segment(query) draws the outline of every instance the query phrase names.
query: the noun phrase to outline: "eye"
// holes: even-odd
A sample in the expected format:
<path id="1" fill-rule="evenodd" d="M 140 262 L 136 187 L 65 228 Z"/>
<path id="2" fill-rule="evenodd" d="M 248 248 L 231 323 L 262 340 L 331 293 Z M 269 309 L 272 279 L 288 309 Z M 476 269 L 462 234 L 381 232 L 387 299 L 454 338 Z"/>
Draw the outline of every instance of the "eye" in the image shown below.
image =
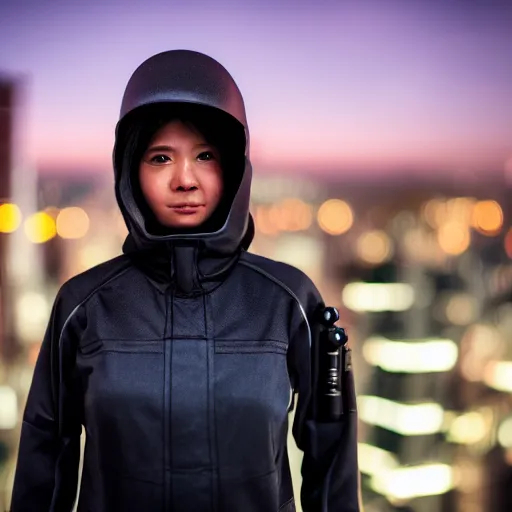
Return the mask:
<path id="1" fill-rule="evenodd" d="M 210 151 L 204 151 L 199 154 L 197 158 L 200 160 L 205 161 L 215 160 L 215 156 L 214 152 Z"/>
<path id="2" fill-rule="evenodd" d="M 164 164 L 170 161 L 170 159 L 167 155 L 161 154 L 160 154 L 152 157 L 151 156 L 150 162 L 156 164 Z"/>

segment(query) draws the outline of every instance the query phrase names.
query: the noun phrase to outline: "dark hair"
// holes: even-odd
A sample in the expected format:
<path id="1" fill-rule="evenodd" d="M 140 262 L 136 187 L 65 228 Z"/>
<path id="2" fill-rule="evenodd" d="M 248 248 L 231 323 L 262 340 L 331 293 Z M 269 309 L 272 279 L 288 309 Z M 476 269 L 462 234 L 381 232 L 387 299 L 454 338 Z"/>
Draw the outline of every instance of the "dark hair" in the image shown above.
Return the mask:
<path id="1" fill-rule="evenodd" d="M 213 232 L 221 228 L 225 221 L 243 175 L 245 162 L 245 148 L 246 144 L 244 127 L 236 120 L 227 114 L 215 108 L 194 104 L 181 104 L 155 104 L 146 106 L 132 112 L 129 119 L 124 120 L 124 128 L 128 127 L 128 139 L 132 141 L 124 147 L 123 151 L 132 151 L 130 171 L 130 181 L 134 198 L 146 222 L 146 228 L 149 233 L 163 235 L 177 232 L 176 229 L 167 228 L 159 224 L 144 197 L 140 186 L 139 175 L 139 168 L 140 162 L 151 140 L 157 131 L 166 124 L 172 121 L 179 120 L 202 135 L 208 143 L 216 147 L 220 155 L 220 162 L 223 173 L 223 182 L 224 190 L 222 200 L 214 213 L 201 227 L 201 232 Z"/>

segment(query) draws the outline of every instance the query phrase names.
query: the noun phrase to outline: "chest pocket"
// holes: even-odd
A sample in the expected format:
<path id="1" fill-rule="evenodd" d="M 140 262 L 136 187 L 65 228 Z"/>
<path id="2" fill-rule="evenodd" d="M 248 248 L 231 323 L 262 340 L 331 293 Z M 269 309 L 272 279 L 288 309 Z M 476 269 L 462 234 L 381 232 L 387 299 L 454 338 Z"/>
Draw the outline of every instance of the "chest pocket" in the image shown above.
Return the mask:
<path id="1" fill-rule="evenodd" d="M 79 352 L 82 357 L 89 358 L 101 353 L 139 353 L 156 354 L 163 353 L 163 340 L 134 340 L 112 339 L 94 339 L 96 340 L 87 341 L 79 345 Z"/>
<path id="2" fill-rule="evenodd" d="M 275 340 L 260 340 L 256 341 L 244 340 L 215 340 L 215 353 L 220 354 L 247 354 L 270 353 L 286 355 L 288 346 L 287 342 Z"/>

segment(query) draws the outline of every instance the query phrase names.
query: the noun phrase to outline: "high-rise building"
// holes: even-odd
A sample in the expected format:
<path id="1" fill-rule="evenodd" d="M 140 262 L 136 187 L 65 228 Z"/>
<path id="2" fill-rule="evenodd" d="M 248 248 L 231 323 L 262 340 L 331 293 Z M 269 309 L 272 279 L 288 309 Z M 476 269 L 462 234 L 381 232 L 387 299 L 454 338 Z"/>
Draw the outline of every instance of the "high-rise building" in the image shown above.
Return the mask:
<path id="1" fill-rule="evenodd" d="M 8 271 L 8 243 L 9 219 L 5 218 L 8 207 L 2 205 L 8 204 L 11 193 L 11 177 L 13 134 L 14 103 L 15 84 L 10 80 L 0 77 L 0 212 L 0 402 L 4 410 L 0 418 L 0 475 L 9 458 L 9 430 L 13 428 L 11 410 L 10 406 L 13 396 L 13 390 L 5 384 L 2 369 L 6 367 L 14 352 L 14 346 L 12 334 L 10 288 L 7 275 Z M 4 492 L 0 486 L 0 508 L 4 508 Z"/>

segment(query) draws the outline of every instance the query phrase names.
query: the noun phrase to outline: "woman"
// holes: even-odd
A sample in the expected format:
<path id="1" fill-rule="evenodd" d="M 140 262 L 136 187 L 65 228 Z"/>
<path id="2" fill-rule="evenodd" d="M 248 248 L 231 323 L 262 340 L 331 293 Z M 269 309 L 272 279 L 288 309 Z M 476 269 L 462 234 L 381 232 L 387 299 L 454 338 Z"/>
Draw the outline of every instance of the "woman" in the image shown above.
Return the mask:
<path id="1" fill-rule="evenodd" d="M 129 231 L 123 255 L 79 275 L 63 285 L 57 297 L 36 367 L 25 411 L 12 503 L 12 512 L 71 511 L 76 494 L 81 426 L 87 431 L 78 512 L 146 511 L 289 512 L 295 509 L 286 445 L 288 411 L 295 391 L 299 396 L 293 431 L 298 445 L 304 452 L 302 498 L 304 512 L 358 511 L 355 414 L 347 415 L 343 421 L 322 423 L 312 415 L 311 336 L 310 324 L 321 299 L 312 282 L 296 268 L 247 253 L 254 231 L 249 209 L 251 173 L 248 130 L 242 96 L 230 75 L 218 62 L 200 53 L 181 50 L 161 53 L 148 59 L 133 74 L 124 93 L 114 152 L 116 196 Z"/>

